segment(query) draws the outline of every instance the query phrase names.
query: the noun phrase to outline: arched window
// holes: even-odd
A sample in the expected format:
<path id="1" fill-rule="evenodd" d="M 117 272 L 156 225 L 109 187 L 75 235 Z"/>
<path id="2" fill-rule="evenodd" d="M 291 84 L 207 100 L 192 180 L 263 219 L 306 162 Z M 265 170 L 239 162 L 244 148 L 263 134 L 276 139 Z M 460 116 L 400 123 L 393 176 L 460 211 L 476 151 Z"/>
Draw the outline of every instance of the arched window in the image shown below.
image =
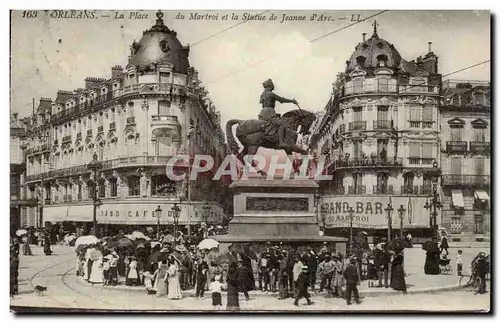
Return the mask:
<path id="1" fill-rule="evenodd" d="M 87 183 L 88 189 L 88 199 L 92 200 L 94 197 L 94 184 L 93 180 L 89 180 Z"/>
<path id="2" fill-rule="evenodd" d="M 117 195 L 117 178 L 113 176 L 114 177 L 111 177 L 109 181 L 110 181 L 110 196 L 112 197 L 116 197 Z"/>
<path id="3" fill-rule="evenodd" d="M 363 91 L 363 79 L 361 78 L 355 78 L 353 81 L 353 87 L 354 91 L 352 91 L 356 94 L 357 93 L 362 93 Z"/>
<path id="4" fill-rule="evenodd" d="M 104 178 L 100 178 L 99 180 L 98 178 L 98 186 L 99 184 L 98 190 L 99 194 L 99 198 L 105 198 L 105 180 Z"/>
<path id="5" fill-rule="evenodd" d="M 126 156 L 133 156 L 137 155 L 137 151 L 133 151 L 136 147 L 136 135 L 134 131 L 132 130 L 125 132 L 125 138 L 126 152 Z"/>

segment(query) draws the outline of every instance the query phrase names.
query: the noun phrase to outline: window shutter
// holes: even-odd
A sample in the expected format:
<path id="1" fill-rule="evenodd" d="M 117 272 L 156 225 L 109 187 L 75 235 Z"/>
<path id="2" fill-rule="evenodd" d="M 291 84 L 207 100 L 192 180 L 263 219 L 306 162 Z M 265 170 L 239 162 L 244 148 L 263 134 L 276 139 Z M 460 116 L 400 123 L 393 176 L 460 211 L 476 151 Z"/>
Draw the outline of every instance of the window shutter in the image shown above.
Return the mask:
<path id="1" fill-rule="evenodd" d="M 431 143 L 423 143 L 422 146 L 422 157 L 425 158 L 429 159 L 433 158 L 432 154 L 432 150 L 433 144 Z"/>
<path id="2" fill-rule="evenodd" d="M 419 106 L 411 106 L 410 109 L 410 121 L 421 121 L 421 107 Z"/>
<path id="3" fill-rule="evenodd" d="M 411 158 L 420 158 L 420 143 L 418 142 L 411 142 L 409 146 L 410 147 L 409 156 Z"/>
<path id="4" fill-rule="evenodd" d="M 430 106 L 426 105 L 428 106 L 423 106 L 422 115 L 422 120 L 425 122 L 432 122 L 433 120 L 432 114 L 433 110 L 432 106 Z"/>
<path id="5" fill-rule="evenodd" d="M 484 159 L 482 158 L 475 158 L 474 161 L 475 174 L 480 175 L 484 175 Z"/>
<path id="6" fill-rule="evenodd" d="M 451 158 L 451 173 L 457 175 L 461 175 L 462 171 L 461 170 L 461 159 L 457 157 L 453 157 L 455 158 Z"/>

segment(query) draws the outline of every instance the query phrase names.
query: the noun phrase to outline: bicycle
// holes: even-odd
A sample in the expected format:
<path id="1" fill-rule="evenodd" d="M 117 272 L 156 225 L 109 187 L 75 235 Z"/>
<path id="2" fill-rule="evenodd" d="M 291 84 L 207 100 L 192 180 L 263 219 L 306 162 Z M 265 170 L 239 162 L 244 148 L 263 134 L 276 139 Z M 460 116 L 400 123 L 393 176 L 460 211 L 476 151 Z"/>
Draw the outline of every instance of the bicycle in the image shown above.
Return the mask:
<path id="1" fill-rule="evenodd" d="M 481 279 L 474 273 L 470 274 L 472 275 L 461 275 L 459 282 L 460 287 L 461 286 L 468 287 L 473 287 L 474 294 L 480 293 L 479 292 L 481 288 Z"/>

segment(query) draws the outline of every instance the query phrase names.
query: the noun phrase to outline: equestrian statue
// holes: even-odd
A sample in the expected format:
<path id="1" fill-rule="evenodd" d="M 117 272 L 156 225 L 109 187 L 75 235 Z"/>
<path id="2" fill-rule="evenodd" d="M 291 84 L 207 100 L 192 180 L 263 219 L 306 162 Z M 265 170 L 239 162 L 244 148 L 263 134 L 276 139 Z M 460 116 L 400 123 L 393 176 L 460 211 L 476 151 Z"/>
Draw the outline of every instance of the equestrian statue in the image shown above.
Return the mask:
<path id="1" fill-rule="evenodd" d="M 263 83 L 264 91 L 261 95 L 260 102 L 262 109 L 257 119 L 249 120 L 242 120 L 232 119 L 227 122 L 226 127 L 226 134 L 229 147 L 239 160 L 244 164 L 244 156 L 249 155 L 255 155 L 259 147 L 268 148 L 278 150 L 284 150 L 289 156 L 294 152 L 302 154 L 307 154 L 308 152 L 296 144 L 298 136 L 298 134 L 307 134 L 316 117 L 313 113 L 301 109 L 298 103 L 295 99 L 286 99 L 274 93 L 274 84 L 270 78 Z M 275 107 L 276 101 L 283 103 L 292 103 L 297 105 L 298 109 L 288 112 L 281 116 L 275 112 Z M 233 125 L 238 124 L 236 130 L 236 138 L 233 136 Z M 244 147 L 240 153 L 237 138 Z M 300 125 L 300 131 L 298 131 Z"/>

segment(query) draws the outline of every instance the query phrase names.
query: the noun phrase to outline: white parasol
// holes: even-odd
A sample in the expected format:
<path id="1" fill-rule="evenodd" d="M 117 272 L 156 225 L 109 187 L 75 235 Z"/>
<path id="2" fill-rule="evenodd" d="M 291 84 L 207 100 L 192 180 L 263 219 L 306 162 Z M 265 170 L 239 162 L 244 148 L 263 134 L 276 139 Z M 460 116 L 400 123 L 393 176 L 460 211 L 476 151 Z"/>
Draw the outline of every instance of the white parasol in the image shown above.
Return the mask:
<path id="1" fill-rule="evenodd" d="M 131 235 L 131 236 L 133 240 L 137 239 L 141 239 L 150 240 L 150 238 L 142 233 L 143 232 L 138 231 L 134 231 Z"/>
<path id="2" fill-rule="evenodd" d="M 96 237 L 92 235 L 87 235 L 89 236 L 82 236 L 78 238 L 77 239 L 75 242 L 75 247 L 76 247 L 80 245 L 84 245 L 97 244 L 99 241 L 100 240 Z"/>
<path id="3" fill-rule="evenodd" d="M 27 234 L 27 230 L 23 229 L 20 229 L 16 231 L 16 236 L 20 236 L 19 237 L 24 235 Z"/>
<path id="4" fill-rule="evenodd" d="M 199 249 L 210 249 L 217 248 L 219 244 L 219 242 L 213 239 L 207 238 L 209 239 L 204 239 L 198 246 Z"/>

